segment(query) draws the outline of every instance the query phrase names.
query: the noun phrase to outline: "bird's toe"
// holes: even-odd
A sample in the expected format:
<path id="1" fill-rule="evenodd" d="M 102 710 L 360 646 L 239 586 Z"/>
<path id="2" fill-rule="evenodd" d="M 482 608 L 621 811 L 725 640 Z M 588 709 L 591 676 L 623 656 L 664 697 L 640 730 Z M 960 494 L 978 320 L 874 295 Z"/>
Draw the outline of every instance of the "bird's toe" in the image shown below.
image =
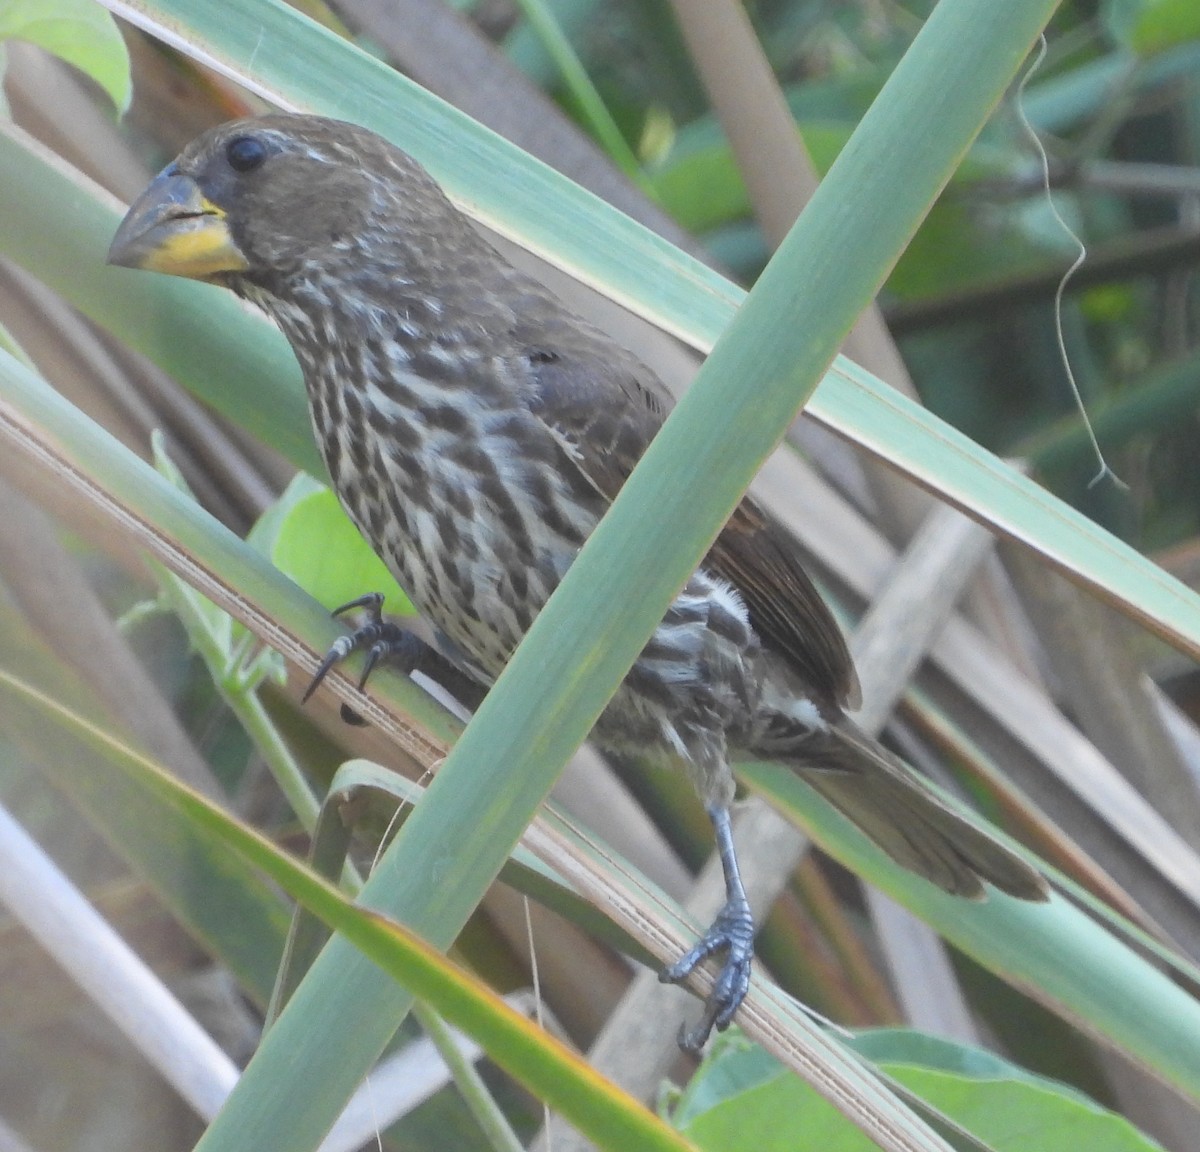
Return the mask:
<path id="1" fill-rule="evenodd" d="M 387 619 L 382 614 L 383 597 L 372 592 L 334 610 L 332 615 L 338 616 L 353 609 L 363 609 L 365 614 L 361 624 L 350 633 L 337 639 L 320 663 L 302 698 L 306 703 L 331 670 L 354 652 L 365 651 L 367 657 L 357 686 L 362 689 L 374 668 L 383 662 L 411 675 L 419 660 L 425 644 L 418 636 L 395 621 Z M 361 717 L 343 703 L 342 716 L 348 723 L 363 724 Z"/>
<path id="2" fill-rule="evenodd" d="M 732 899 L 724 906 L 708 930 L 691 950 L 660 974 L 662 982 L 683 983 L 707 957 L 720 953 L 725 954 L 722 966 L 705 1004 L 705 1010 L 698 1024 L 692 1029 L 680 1029 L 679 1046 L 690 1053 L 698 1053 L 715 1027 L 719 1032 L 727 1027 L 748 992 L 752 968 L 754 929 L 753 919 L 748 903 L 743 899 Z"/>

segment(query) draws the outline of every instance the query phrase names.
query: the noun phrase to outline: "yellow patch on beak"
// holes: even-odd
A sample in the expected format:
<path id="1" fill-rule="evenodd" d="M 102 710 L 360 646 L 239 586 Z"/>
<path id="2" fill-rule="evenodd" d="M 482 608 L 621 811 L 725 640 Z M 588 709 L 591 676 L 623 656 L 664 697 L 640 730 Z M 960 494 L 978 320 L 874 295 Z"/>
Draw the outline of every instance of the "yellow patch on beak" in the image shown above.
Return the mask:
<path id="1" fill-rule="evenodd" d="M 108 254 L 108 263 L 120 266 L 149 270 L 195 279 L 207 279 L 219 273 L 245 271 L 249 265 L 229 232 L 225 211 L 206 197 L 192 178 L 169 169 L 157 177 L 131 207 L 118 229 Z"/>
<path id="2" fill-rule="evenodd" d="M 203 279 L 217 273 L 246 270 L 246 261 L 232 241 L 223 213 L 212 212 L 200 217 L 177 220 L 169 229 L 165 229 L 157 246 L 147 250 L 140 265 L 144 269 L 192 278 Z"/>

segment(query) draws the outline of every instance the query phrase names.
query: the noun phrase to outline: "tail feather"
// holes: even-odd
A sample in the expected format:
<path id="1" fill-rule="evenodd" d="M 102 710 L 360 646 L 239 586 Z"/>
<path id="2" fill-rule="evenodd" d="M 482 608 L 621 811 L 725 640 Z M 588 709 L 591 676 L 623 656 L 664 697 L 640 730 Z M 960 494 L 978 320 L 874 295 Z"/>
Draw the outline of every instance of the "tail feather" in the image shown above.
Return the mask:
<path id="1" fill-rule="evenodd" d="M 1043 877 L 1020 857 L 944 803 L 914 771 L 844 717 L 837 720 L 819 744 L 812 733 L 783 759 L 815 790 L 858 827 L 897 863 L 924 877 L 948 893 L 978 900 L 986 897 L 983 880 L 1016 898 L 1043 902 L 1049 893 Z"/>

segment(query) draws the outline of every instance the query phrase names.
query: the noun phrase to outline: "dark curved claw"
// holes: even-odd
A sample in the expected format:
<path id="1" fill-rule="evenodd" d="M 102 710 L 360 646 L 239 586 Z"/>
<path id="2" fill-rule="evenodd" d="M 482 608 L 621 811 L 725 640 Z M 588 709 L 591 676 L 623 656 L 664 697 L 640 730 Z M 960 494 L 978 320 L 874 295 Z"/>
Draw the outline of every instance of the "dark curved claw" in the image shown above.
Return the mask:
<path id="1" fill-rule="evenodd" d="M 318 666 L 317 670 L 301 698 L 301 704 L 306 704 L 327 674 L 334 666 L 354 651 L 356 646 L 354 642 L 355 634 L 337 638 Z"/>
<path id="2" fill-rule="evenodd" d="M 353 609 L 366 609 L 369 622 L 376 624 L 382 623 L 382 608 L 384 601 L 384 595 L 378 592 L 369 592 L 330 611 L 332 617 L 338 617 Z"/>

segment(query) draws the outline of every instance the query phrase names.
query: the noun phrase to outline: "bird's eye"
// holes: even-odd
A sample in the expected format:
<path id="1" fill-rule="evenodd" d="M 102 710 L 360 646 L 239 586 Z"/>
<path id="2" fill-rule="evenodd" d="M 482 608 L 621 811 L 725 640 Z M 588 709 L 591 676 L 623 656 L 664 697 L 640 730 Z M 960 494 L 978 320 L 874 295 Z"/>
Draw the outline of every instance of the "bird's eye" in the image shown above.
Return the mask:
<path id="1" fill-rule="evenodd" d="M 230 166 L 237 172 L 248 172 L 260 166 L 267 158 L 267 148 L 261 139 L 251 136 L 240 136 L 230 141 L 226 147 L 226 159 Z"/>

